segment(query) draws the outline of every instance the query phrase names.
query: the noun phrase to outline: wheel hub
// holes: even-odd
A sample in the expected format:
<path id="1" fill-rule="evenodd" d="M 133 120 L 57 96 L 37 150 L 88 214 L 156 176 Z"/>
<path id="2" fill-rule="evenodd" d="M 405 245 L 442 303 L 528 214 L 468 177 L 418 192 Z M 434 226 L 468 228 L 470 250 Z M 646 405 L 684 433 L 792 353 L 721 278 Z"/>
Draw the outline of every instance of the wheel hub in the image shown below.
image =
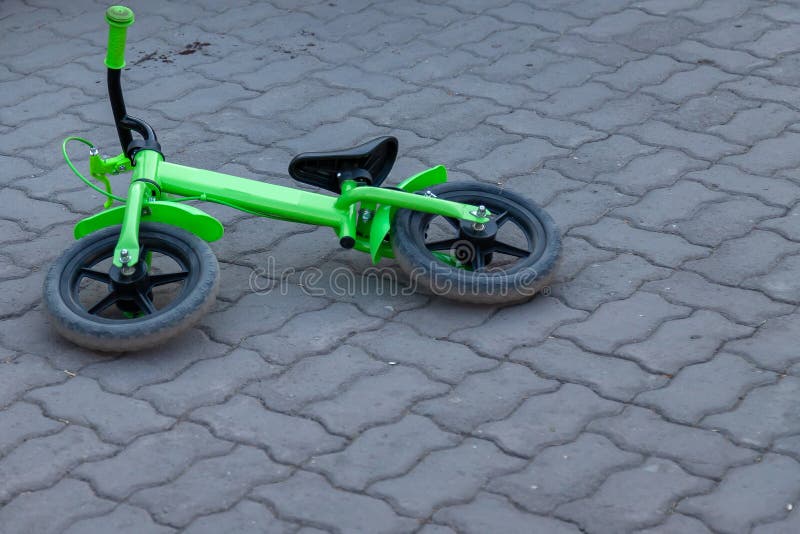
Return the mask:
<path id="1" fill-rule="evenodd" d="M 462 220 L 460 223 L 460 238 L 481 244 L 493 242 L 495 240 L 498 230 L 498 226 L 494 220 L 490 220 L 483 224 L 483 229 L 478 229 L 474 223 Z"/>
<path id="2" fill-rule="evenodd" d="M 118 306 L 122 309 L 126 308 L 125 303 L 133 303 L 136 299 L 137 293 L 146 293 L 150 291 L 150 281 L 146 262 L 140 260 L 133 268 L 133 272 L 129 275 L 122 274 L 122 269 L 113 265 L 109 271 L 112 289 L 117 294 L 119 299 Z M 133 311 L 138 308 L 133 304 Z"/>

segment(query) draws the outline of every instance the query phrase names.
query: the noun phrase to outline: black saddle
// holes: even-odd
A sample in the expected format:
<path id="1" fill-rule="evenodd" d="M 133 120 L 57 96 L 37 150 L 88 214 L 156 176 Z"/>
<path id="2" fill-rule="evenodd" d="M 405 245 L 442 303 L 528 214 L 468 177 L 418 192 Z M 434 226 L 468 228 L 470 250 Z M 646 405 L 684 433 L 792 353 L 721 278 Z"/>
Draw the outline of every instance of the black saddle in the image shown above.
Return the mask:
<path id="1" fill-rule="evenodd" d="M 398 151 L 398 140 L 392 136 L 385 136 L 373 140 L 356 147 L 344 150 L 302 153 L 294 157 L 289 166 L 289 174 L 296 180 L 338 193 L 341 192 L 341 183 L 348 178 L 367 185 L 379 186 L 387 177 L 395 161 Z"/>

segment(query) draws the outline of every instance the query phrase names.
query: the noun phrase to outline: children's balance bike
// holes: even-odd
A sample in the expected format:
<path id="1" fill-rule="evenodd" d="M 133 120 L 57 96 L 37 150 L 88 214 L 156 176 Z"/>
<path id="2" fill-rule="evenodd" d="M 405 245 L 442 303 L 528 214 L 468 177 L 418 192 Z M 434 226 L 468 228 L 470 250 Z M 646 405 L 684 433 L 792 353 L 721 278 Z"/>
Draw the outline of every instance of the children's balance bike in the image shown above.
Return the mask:
<path id="1" fill-rule="evenodd" d="M 65 138 L 62 149 L 69 167 L 90 187 L 108 197 L 103 211 L 78 222 L 73 231 L 77 242 L 54 262 L 44 282 L 44 306 L 54 328 L 67 339 L 86 348 L 114 352 L 136 350 L 156 345 L 194 325 L 214 303 L 219 282 L 219 265 L 208 243 L 223 237 L 223 225 L 215 218 L 186 202 L 193 201 L 215 202 L 266 218 L 332 227 L 342 247 L 368 253 L 376 264 L 381 258 L 394 258 L 415 286 L 444 297 L 472 303 L 512 303 L 529 299 L 547 284 L 554 271 L 561 245 L 559 233 L 551 217 L 536 204 L 500 187 L 479 183 L 446 183 L 446 169 L 439 165 L 406 179 L 395 186 L 383 186 L 398 153 L 398 139 L 387 135 L 350 149 L 299 154 L 289 164 L 289 173 L 295 180 L 329 191 L 332 195 L 285 187 L 167 162 L 152 126 L 127 114 L 121 87 L 127 27 L 134 22 L 133 12 L 125 6 L 111 6 L 104 14 L 110 29 L 106 57 L 108 92 L 122 152 L 114 157 L 102 157 L 93 143 L 77 137 Z M 81 175 L 68 158 L 66 147 L 71 140 L 89 145 L 89 170 L 98 185 Z M 113 194 L 108 175 L 132 172 L 126 199 Z"/>

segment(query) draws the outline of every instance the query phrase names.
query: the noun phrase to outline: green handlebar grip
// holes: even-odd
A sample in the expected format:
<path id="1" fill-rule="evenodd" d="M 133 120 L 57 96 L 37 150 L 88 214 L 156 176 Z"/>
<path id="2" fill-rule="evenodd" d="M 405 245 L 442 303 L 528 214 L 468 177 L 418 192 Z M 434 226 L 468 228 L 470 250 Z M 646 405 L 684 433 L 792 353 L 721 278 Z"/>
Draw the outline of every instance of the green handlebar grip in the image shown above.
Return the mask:
<path id="1" fill-rule="evenodd" d="M 125 65 L 125 51 L 127 27 L 134 23 L 134 15 L 132 10 L 124 6 L 110 6 L 105 13 L 105 19 L 109 26 L 108 44 L 105 65 L 111 69 L 122 69 Z"/>

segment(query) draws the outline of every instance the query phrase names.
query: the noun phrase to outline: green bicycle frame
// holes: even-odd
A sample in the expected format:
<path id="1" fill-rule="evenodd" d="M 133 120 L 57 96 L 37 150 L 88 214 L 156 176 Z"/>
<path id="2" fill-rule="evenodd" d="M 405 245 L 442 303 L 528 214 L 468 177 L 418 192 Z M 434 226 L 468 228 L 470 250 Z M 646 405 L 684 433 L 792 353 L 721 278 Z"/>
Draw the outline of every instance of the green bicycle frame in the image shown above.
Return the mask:
<path id="1" fill-rule="evenodd" d="M 375 263 L 382 257 L 392 257 L 391 247 L 386 239 L 395 210 L 399 208 L 421 211 L 480 224 L 488 222 L 490 213 L 486 210 L 479 213 L 477 206 L 437 198 L 432 193 L 414 194 L 419 191 L 446 181 L 447 173 L 443 166 L 434 167 L 400 182 L 397 189 L 366 186 L 347 179 L 343 182 L 339 196 L 321 194 L 167 162 L 158 150 L 140 149 L 130 161 L 124 154 L 104 160 L 95 154 L 89 158 L 93 177 L 102 180 L 107 173 L 133 170 L 125 206 L 112 207 L 77 223 L 74 235 L 78 238 L 104 227 L 121 223 L 121 230 L 113 261 L 117 267 L 131 267 L 139 261 L 138 229 L 141 221 L 161 222 L 182 227 L 211 242 L 224 234 L 222 226 L 216 219 L 196 208 L 181 202 L 187 200 L 198 200 L 218 203 L 269 218 L 330 227 L 337 233 L 341 246 L 369 253 Z M 133 13 L 127 8 L 113 6 L 106 11 L 106 19 L 109 24 L 109 45 L 105 62 L 109 69 L 120 70 L 124 65 L 125 32 L 133 20 Z"/>

